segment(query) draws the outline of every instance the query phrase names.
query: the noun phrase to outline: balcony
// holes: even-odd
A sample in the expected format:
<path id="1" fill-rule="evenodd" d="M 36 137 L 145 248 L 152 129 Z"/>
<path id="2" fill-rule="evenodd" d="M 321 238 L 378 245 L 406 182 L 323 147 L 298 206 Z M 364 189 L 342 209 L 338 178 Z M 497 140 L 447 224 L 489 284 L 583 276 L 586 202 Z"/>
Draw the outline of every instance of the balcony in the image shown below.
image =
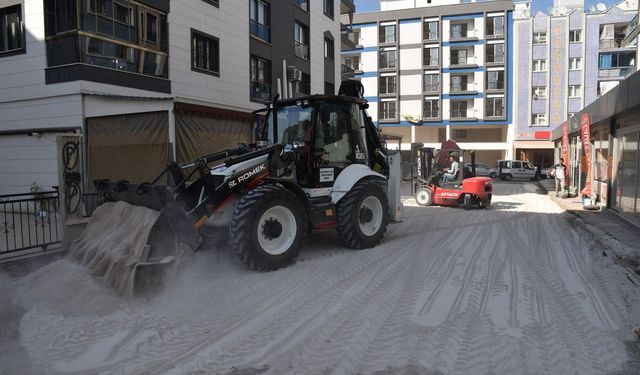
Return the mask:
<path id="1" fill-rule="evenodd" d="M 477 111 L 474 109 L 462 109 L 458 110 L 451 110 L 450 113 L 450 118 L 451 120 L 460 121 L 476 121 L 477 119 Z"/>
<path id="2" fill-rule="evenodd" d="M 504 27 L 499 27 L 487 26 L 486 33 L 486 37 L 489 38 L 503 38 L 505 34 L 504 31 Z"/>
<path id="3" fill-rule="evenodd" d="M 598 78 L 608 78 L 623 79 L 636 71 L 636 66 L 628 66 L 626 67 L 604 68 L 600 68 L 598 72 Z"/>
<path id="4" fill-rule="evenodd" d="M 469 30 L 451 29 L 449 40 L 451 42 L 470 41 L 474 41 L 479 39 L 479 34 L 478 30 L 474 29 Z"/>
<path id="5" fill-rule="evenodd" d="M 251 35 L 268 43 L 270 43 L 270 29 L 269 27 L 259 23 L 258 22 L 254 20 L 250 20 L 250 29 Z"/>
<path id="6" fill-rule="evenodd" d="M 638 23 L 639 17 L 637 13 L 633 19 L 625 29 L 624 34 L 625 36 L 622 43 L 625 47 L 631 47 L 632 43 L 636 40 L 640 29 L 638 26 L 639 22 Z M 637 40 L 636 43 L 637 45 Z"/>
<path id="7" fill-rule="evenodd" d="M 474 95 L 478 93 L 477 88 L 478 84 L 474 82 L 466 83 L 464 82 L 460 83 L 452 82 L 450 88 L 449 95 Z"/>
<path id="8" fill-rule="evenodd" d="M 355 5 L 353 0 L 341 0 L 340 3 L 340 14 L 344 14 L 355 13 L 356 9 Z"/>
<path id="9" fill-rule="evenodd" d="M 494 119 L 506 118 L 505 117 L 505 108 L 503 107 L 501 108 L 489 109 L 487 108 L 485 112 L 485 118 Z"/>
<path id="10" fill-rule="evenodd" d="M 486 63 L 489 64 L 504 64 L 505 60 L 505 56 L 503 53 L 499 54 L 486 53 Z"/>
<path id="11" fill-rule="evenodd" d="M 296 56 L 303 59 L 308 60 L 309 56 L 309 47 L 306 45 L 296 41 L 295 44 L 294 52 Z"/>
<path id="12" fill-rule="evenodd" d="M 355 31 L 343 25 L 342 29 L 341 34 L 342 51 L 348 51 L 362 48 L 360 37 L 360 30 Z"/>
<path id="13" fill-rule="evenodd" d="M 424 89 L 423 93 L 426 94 L 439 94 L 440 92 L 440 85 L 438 84 L 429 84 L 425 83 L 424 85 Z"/>
<path id="14" fill-rule="evenodd" d="M 452 55 L 450 59 L 450 64 L 449 68 L 453 69 L 456 68 L 464 68 L 477 67 L 479 59 L 475 56 L 458 56 Z"/>
<path id="15" fill-rule="evenodd" d="M 425 110 L 424 109 L 422 119 L 423 117 L 423 121 L 436 120 L 440 119 L 440 111 L 436 109 L 434 110 Z"/>
<path id="16" fill-rule="evenodd" d="M 255 81 L 251 81 L 251 98 L 254 100 L 265 102 L 269 101 L 271 97 L 271 84 L 263 83 Z"/>
<path id="17" fill-rule="evenodd" d="M 623 42 L 625 38 L 619 37 L 615 38 L 602 40 L 599 41 L 599 49 L 602 50 L 620 49 L 623 48 L 635 48 L 635 46 L 629 47 L 625 46 Z"/>

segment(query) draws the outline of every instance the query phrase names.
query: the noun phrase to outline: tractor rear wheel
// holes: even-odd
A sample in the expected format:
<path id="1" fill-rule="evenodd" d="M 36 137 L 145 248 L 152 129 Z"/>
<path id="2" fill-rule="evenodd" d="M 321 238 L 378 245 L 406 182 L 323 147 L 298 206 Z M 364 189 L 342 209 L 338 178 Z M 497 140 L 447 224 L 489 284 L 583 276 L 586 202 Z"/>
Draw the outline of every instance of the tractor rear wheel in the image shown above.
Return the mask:
<path id="1" fill-rule="evenodd" d="M 389 210 L 387 197 L 382 188 L 373 182 L 364 180 L 357 183 L 338 203 L 336 208 L 337 214 L 336 218 L 338 235 L 343 242 L 349 247 L 355 249 L 362 249 L 374 247 L 382 240 L 388 224 L 388 210 Z"/>
<path id="2" fill-rule="evenodd" d="M 417 203 L 422 206 L 428 206 L 432 205 L 433 202 L 433 198 L 432 191 L 428 189 L 421 188 L 416 191 L 415 197 L 414 197 Z"/>
<path id="3" fill-rule="evenodd" d="M 236 252 L 247 266 L 252 270 L 270 271 L 285 267 L 293 263 L 299 252 L 303 237 L 306 232 L 303 216 L 304 209 L 298 197 L 293 193 L 281 187 L 274 185 L 263 185 L 250 191 L 242 197 L 234 209 L 233 217 L 230 227 L 230 241 Z"/>

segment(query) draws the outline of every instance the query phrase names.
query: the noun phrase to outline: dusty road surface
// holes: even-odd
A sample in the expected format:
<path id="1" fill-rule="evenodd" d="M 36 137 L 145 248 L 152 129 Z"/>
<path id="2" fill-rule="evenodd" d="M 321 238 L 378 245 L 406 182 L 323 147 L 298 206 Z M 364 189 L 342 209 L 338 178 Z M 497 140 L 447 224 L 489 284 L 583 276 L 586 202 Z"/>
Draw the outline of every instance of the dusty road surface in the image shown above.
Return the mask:
<path id="1" fill-rule="evenodd" d="M 603 245 L 579 230 L 547 196 L 536 194 L 536 185 L 527 183 L 495 183 L 494 204 L 487 210 L 416 206 L 412 199 L 406 199 L 404 222 L 390 227 L 383 243 L 374 249 L 355 251 L 342 247 L 333 232 L 312 235 L 297 264 L 277 272 L 259 273 L 249 271 L 224 248 L 200 251 L 172 288 L 153 298 L 133 301 L 122 299 L 87 274 L 86 269 L 66 260 L 57 261 L 19 280 L 0 278 L 4 303 L 0 305 L 0 364 L 8 373 L 33 374 L 214 374 L 223 373 L 246 374 L 578 374 L 639 373 L 639 369 L 630 368 L 626 342 L 634 340 L 632 329 L 640 322 L 638 288 L 628 278 L 627 271 L 602 254 Z"/>

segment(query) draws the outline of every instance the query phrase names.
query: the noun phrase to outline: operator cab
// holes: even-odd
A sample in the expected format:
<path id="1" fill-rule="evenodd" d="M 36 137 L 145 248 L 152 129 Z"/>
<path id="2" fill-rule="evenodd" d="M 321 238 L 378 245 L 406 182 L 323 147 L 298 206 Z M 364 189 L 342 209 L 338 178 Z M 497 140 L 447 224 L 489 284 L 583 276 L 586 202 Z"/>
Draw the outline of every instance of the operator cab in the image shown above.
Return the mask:
<path id="1" fill-rule="evenodd" d="M 262 135 L 262 141 L 268 145 L 279 143 L 284 146 L 285 151 L 294 152 L 299 161 L 296 168 L 296 179 L 302 188 L 320 188 L 332 186 L 338 175 L 350 164 L 365 164 L 373 169 L 379 157 L 376 151 L 367 146 L 367 133 L 376 130 L 366 126 L 366 100 L 350 97 L 316 95 L 298 99 L 281 100 L 274 103 Z"/>

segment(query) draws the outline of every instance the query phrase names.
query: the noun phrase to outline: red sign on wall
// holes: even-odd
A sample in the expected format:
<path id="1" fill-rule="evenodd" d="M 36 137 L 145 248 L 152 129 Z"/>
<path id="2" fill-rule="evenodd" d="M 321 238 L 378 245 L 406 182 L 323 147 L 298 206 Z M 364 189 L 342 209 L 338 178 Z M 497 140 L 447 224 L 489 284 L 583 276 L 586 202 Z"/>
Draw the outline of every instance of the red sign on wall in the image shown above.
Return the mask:
<path id="1" fill-rule="evenodd" d="M 581 117 L 581 137 L 583 145 L 585 156 L 586 167 L 587 171 L 585 185 L 584 189 L 581 191 L 582 195 L 590 197 L 592 194 L 592 151 L 590 136 L 590 119 L 588 114 L 583 114 Z"/>
<path id="2" fill-rule="evenodd" d="M 569 178 L 569 167 L 568 169 L 569 161 L 569 124 L 566 120 L 562 125 L 562 133 L 561 152 L 561 156 L 564 160 L 567 167 L 565 169 L 565 186 L 568 182 Z"/>

